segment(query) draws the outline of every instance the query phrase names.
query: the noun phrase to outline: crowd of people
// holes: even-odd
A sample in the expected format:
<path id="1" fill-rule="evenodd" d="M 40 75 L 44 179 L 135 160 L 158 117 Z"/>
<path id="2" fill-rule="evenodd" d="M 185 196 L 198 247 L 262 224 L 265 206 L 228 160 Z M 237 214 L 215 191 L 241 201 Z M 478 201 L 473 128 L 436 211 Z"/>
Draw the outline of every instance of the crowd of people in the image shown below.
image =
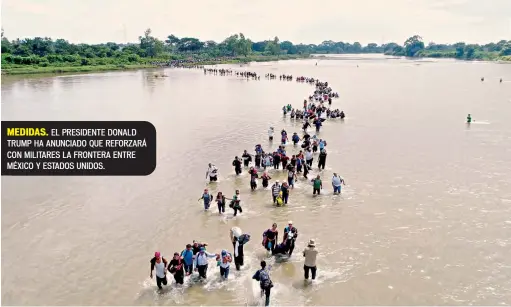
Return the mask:
<path id="1" fill-rule="evenodd" d="M 327 154 L 327 141 L 314 134 L 309 134 L 308 129 L 313 124 L 318 134 L 323 122 L 328 119 L 345 118 L 344 112 L 337 109 L 331 110 L 332 100 L 340 96 L 329 87 L 328 82 L 322 82 L 314 78 L 298 77 L 296 81 L 315 85 L 315 91 L 303 102 L 303 108 L 294 108 L 289 104 L 282 108 L 284 117 L 289 113 L 292 120 L 303 120 L 302 135 L 294 132 L 289 140 L 288 132 L 283 128 L 280 132 L 280 138 L 275 150 L 264 151 L 262 144 L 256 144 L 252 155 L 246 149 L 240 157 L 236 156 L 232 162 L 234 173 L 238 176 L 246 169 L 250 177 L 250 188 L 254 193 L 258 188 L 258 180 L 262 180 L 262 188 L 269 191 L 274 205 L 280 207 L 288 204 L 290 193 L 294 188 L 299 175 L 312 183 L 312 195 L 319 196 L 324 185 L 319 174 L 309 180 L 308 175 L 312 169 L 316 154 L 318 173 L 325 169 Z M 218 253 L 210 253 L 206 251 L 207 244 L 195 242 L 188 244 L 181 253 L 176 252 L 169 263 L 157 251 L 151 261 L 151 279 L 153 270 L 156 270 L 156 281 L 159 288 L 167 284 L 166 275 L 167 270 L 173 275 L 177 284 L 183 284 L 184 276 L 191 275 L 193 271 L 198 271 L 200 279 L 207 279 L 208 258 L 216 258 L 221 278 L 228 279 L 230 264 L 233 260 L 238 271 L 243 265 L 243 247 L 250 239 L 250 234 L 242 233 L 240 228 L 232 227 L 230 236 L 233 247 L 233 254 L 224 248 Z M 299 231 L 290 220 L 283 232 L 282 241 L 280 242 L 277 222 L 262 233 L 262 245 L 270 255 L 280 257 L 292 257 Z M 217 190 L 215 198 L 207 187 L 198 200 L 203 202 L 204 210 L 209 211 L 212 203 L 216 202 L 219 215 L 225 214 L 226 204 L 232 209 L 234 217 L 243 212 L 240 190 L 236 190 L 231 198 Z M 304 267 L 304 277 L 307 281 L 310 276 L 314 281 L 317 272 L 316 259 L 318 253 L 314 240 L 310 239 L 302 254 L 305 258 Z M 261 268 L 252 277 L 260 283 L 261 293 L 265 298 L 265 305 L 269 306 L 271 289 L 273 285 L 270 276 L 270 268 L 265 261 L 261 261 Z M 260 76 L 256 73 L 247 71 L 239 72 L 228 69 L 204 68 L 204 74 L 227 76 L 235 75 L 241 78 L 260 80 Z M 209 162 L 205 178 L 211 183 L 218 182 L 219 169 L 213 164 Z M 335 172 L 331 181 L 334 194 L 341 194 L 344 179 Z M 281 183 L 277 179 L 270 185 L 272 178 L 267 171 L 272 168 L 276 171 L 282 170 L 287 173 L 287 181 Z M 269 146 L 274 145 L 274 128 L 270 127 L 268 131 Z M 293 75 L 282 75 L 278 78 L 283 81 L 293 81 Z M 276 75 L 270 73 L 264 76 L 268 79 L 277 79 Z M 289 153 L 293 149 L 299 152 Z"/>

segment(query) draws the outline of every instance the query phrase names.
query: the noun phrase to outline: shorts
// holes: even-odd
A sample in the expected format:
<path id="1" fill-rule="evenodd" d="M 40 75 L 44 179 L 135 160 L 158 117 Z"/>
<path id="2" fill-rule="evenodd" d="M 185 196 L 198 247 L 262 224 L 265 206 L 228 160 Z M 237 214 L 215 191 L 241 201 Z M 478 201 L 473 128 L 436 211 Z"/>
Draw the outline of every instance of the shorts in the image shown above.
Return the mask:
<path id="1" fill-rule="evenodd" d="M 273 136 L 269 136 L 269 140 L 272 141 L 273 140 Z"/>
<path id="2" fill-rule="evenodd" d="M 294 181 L 293 178 L 288 178 L 288 183 L 290 186 L 294 185 Z"/>
<path id="3" fill-rule="evenodd" d="M 210 176 L 210 182 L 216 182 L 217 180 L 217 176 Z"/>
<path id="4" fill-rule="evenodd" d="M 334 186 L 334 193 L 341 193 L 341 186 Z"/>

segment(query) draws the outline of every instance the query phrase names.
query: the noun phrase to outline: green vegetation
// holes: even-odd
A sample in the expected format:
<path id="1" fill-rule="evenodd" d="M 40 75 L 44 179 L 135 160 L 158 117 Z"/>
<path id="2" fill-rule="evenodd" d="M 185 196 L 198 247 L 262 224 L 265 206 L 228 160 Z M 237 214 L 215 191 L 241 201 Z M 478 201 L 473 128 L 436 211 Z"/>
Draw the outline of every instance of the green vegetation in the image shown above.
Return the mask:
<path id="1" fill-rule="evenodd" d="M 277 36 L 272 40 L 253 42 L 241 33 L 230 36 L 221 42 L 205 41 L 190 37 L 179 38 L 170 34 L 164 42 L 151 35 L 151 30 L 147 29 L 136 44 L 119 44 L 111 42 L 93 45 L 85 44 L 73 44 L 63 39 L 40 38 L 8 40 L 2 31 L 2 74 L 62 73 L 67 72 L 85 72 L 130 69 L 153 67 L 164 64 L 181 65 L 203 65 L 225 63 L 234 63 L 258 61 L 270 61 L 301 58 L 305 58 L 312 54 L 339 54 L 384 53 L 388 55 L 418 57 L 453 58 L 469 60 L 500 60 L 509 61 L 511 57 L 511 41 L 504 41 L 482 45 L 459 43 L 452 45 L 430 43 L 426 48 L 420 36 L 416 35 L 406 40 L 402 46 L 395 43 L 380 45 L 373 43 L 363 46 L 359 42 L 352 43 L 325 41 L 318 45 L 310 44 L 294 44 L 289 41 L 280 41 Z"/>
<path id="2" fill-rule="evenodd" d="M 402 47 L 395 43 L 386 44 L 383 52 L 387 55 L 414 57 L 449 58 L 452 58 L 466 60 L 495 60 L 510 61 L 511 57 L 511 41 L 502 40 L 497 43 L 489 43 L 484 45 L 472 44 L 468 44 L 461 42 L 452 45 L 446 44 L 437 44 L 430 42 L 427 47 L 420 36 L 416 35 L 407 39 Z"/>

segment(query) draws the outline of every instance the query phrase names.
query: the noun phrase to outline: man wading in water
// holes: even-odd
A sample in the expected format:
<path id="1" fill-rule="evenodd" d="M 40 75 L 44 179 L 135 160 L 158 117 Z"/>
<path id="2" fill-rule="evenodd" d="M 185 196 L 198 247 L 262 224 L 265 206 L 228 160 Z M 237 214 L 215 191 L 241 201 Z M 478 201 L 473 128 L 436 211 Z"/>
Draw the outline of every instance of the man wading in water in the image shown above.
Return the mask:
<path id="1" fill-rule="evenodd" d="M 265 295 L 265 306 L 269 306 L 270 302 L 270 297 L 271 289 L 273 286 L 273 284 L 270 278 L 269 273 L 269 269 L 266 268 L 266 263 L 265 261 L 261 261 L 261 269 L 256 272 L 252 278 L 258 281 L 259 281 L 261 290 L 261 296 Z"/>
<path id="2" fill-rule="evenodd" d="M 272 190 L 273 203 L 275 204 L 276 203 L 276 199 L 279 194 L 281 187 L 278 180 L 277 180 L 271 188 Z"/>
<path id="3" fill-rule="evenodd" d="M 244 153 L 242 155 L 243 162 L 245 167 L 248 167 L 250 163 L 252 160 L 252 155 L 251 155 L 246 151 L 248 150 L 244 150 Z"/>
<path id="4" fill-rule="evenodd" d="M 284 236 L 283 241 L 287 243 L 289 249 L 288 251 L 288 255 L 290 258 L 295 247 L 295 240 L 297 239 L 298 233 L 297 229 L 293 226 L 293 222 L 289 220 L 287 228 L 285 226 L 284 232 Z"/>
<path id="5" fill-rule="evenodd" d="M 166 271 L 167 265 L 167 260 L 162 257 L 161 256 L 160 252 L 155 252 L 155 256 L 150 261 L 151 265 L 150 276 L 151 280 L 153 277 L 153 270 L 157 271 L 156 272 L 156 282 L 159 289 L 162 289 L 162 284 L 167 285 Z"/>
<path id="6" fill-rule="evenodd" d="M 236 190 L 235 194 L 232 199 L 230 199 L 226 198 L 226 199 L 231 201 L 230 205 L 228 206 L 231 207 L 234 211 L 234 216 L 238 216 L 237 215 L 238 210 L 241 214 L 242 212 L 242 208 L 240 205 L 241 199 L 239 190 Z"/>
<path id="7" fill-rule="evenodd" d="M 212 254 L 206 252 L 204 247 L 201 247 L 199 252 L 196 254 L 195 259 L 195 271 L 198 271 L 200 277 L 206 280 L 207 276 L 208 262 L 208 258 L 215 258 L 220 255 Z"/>
<path id="8" fill-rule="evenodd" d="M 208 164 L 208 169 L 206 173 L 206 179 L 209 175 L 210 182 L 216 182 L 217 180 L 217 174 L 218 170 L 217 170 L 216 166 L 211 163 Z"/>
<path id="9" fill-rule="evenodd" d="M 237 175 L 241 174 L 242 170 L 242 162 L 236 155 L 232 163 L 232 166 L 234 166 L 236 175 Z"/>
<path id="10" fill-rule="evenodd" d="M 185 274 L 184 266 L 184 262 L 182 258 L 180 256 L 178 252 L 174 253 L 174 257 L 170 262 L 168 267 L 168 271 L 172 274 L 174 275 L 174 277 L 176 284 L 181 284 L 181 286 L 184 282 L 184 272 Z"/>
<path id="11" fill-rule="evenodd" d="M 320 195 L 320 191 L 322 188 L 322 182 L 320 178 L 320 174 L 319 176 L 318 174 L 316 178 L 312 180 L 313 184 L 313 195 Z"/>

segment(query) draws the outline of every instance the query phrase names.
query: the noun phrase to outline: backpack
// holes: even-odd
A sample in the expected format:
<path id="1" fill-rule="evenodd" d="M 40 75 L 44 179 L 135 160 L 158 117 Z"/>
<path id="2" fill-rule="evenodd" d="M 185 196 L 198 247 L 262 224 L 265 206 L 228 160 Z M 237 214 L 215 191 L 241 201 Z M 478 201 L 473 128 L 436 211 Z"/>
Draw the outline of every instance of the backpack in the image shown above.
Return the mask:
<path id="1" fill-rule="evenodd" d="M 238 239 L 240 245 L 243 245 L 249 242 L 250 240 L 250 235 L 248 234 L 242 234 Z"/>
<path id="2" fill-rule="evenodd" d="M 259 275 L 260 279 L 260 284 L 261 288 L 267 289 L 272 287 L 272 283 L 270 279 L 269 274 L 265 269 L 261 270 Z"/>

